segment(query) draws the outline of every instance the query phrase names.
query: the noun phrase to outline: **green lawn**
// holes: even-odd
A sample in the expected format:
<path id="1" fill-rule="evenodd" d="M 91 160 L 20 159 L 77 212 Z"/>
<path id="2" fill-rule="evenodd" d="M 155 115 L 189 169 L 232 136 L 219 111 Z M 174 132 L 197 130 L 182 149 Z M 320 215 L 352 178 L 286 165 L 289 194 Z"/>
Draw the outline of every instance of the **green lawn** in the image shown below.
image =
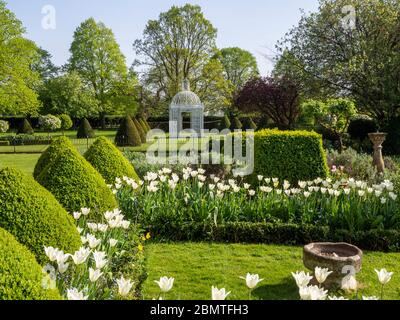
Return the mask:
<path id="1" fill-rule="evenodd" d="M 306 270 L 302 263 L 302 247 L 260 245 L 222 244 L 195 243 L 184 243 L 180 244 L 149 244 L 146 248 L 148 278 L 144 284 L 143 292 L 145 299 L 157 298 L 159 293 L 158 285 L 153 282 L 163 276 L 175 277 L 174 288 L 167 294 L 166 299 L 190 300 L 195 299 L 203 300 L 210 299 L 212 285 L 232 291 L 228 299 L 248 299 L 248 292 L 243 280 L 238 278 L 249 272 L 258 274 L 265 279 L 253 293 L 253 298 L 269 300 L 280 299 L 298 299 L 298 290 L 291 275 L 291 271 Z M 395 273 L 385 292 L 385 299 L 400 299 L 400 253 L 391 253 L 365 252 L 363 262 L 363 269 L 357 277 L 359 281 L 367 286 L 363 291 L 363 295 L 379 295 L 380 290 L 374 268 L 385 268 Z"/>
<path id="2" fill-rule="evenodd" d="M 40 154 L 0 154 L 0 168 L 9 167 L 13 167 L 21 170 L 26 173 L 31 174 L 33 173 L 34 167 L 37 161 L 40 156 Z"/>

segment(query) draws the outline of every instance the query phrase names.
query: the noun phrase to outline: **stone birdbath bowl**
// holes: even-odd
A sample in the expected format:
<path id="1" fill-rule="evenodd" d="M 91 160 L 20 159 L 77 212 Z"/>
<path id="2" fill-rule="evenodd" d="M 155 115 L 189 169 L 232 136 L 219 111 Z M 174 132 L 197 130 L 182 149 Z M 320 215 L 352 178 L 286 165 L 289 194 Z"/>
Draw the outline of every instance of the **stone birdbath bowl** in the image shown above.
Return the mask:
<path id="1" fill-rule="evenodd" d="M 315 267 L 327 268 L 334 273 L 329 275 L 326 281 L 322 286 L 327 289 L 336 288 L 340 288 L 342 279 L 352 270 L 357 273 L 361 270 L 362 258 L 363 252 L 355 246 L 345 243 L 331 243 L 328 242 L 324 243 L 312 243 L 303 247 L 303 262 L 305 267 L 313 272 L 314 272 Z"/>

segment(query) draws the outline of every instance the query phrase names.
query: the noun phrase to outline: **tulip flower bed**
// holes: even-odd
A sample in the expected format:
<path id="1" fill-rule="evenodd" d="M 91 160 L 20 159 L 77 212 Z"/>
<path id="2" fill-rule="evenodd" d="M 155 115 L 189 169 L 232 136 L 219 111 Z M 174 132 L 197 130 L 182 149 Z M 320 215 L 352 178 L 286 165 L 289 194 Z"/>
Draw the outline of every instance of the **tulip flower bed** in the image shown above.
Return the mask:
<path id="1" fill-rule="evenodd" d="M 400 230 L 400 216 L 399 203 L 392 183 L 386 180 L 376 185 L 369 185 L 365 182 L 352 179 L 316 179 L 312 181 L 300 181 L 294 185 L 274 178 L 258 177 L 259 182 L 258 186 L 252 186 L 238 179 L 223 180 L 214 176 L 207 176 L 204 170 L 185 168 L 181 173 L 174 173 L 169 169 L 163 169 L 156 173 L 149 172 L 139 184 L 128 178 L 118 179 L 111 187 L 119 200 L 121 208 L 128 217 L 165 238 L 175 240 L 174 233 L 177 229 L 185 230 L 199 223 L 211 234 L 223 226 L 239 223 L 256 224 L 269 223 L 274 225 L 289 224 L 288 230 L 295 230 L 297 225 L 303 230 L 326 227 L 332 232 L 344 230 L 352 234 L 374 230 Z M 205 238 L 196 239 L 192 235 L 191 240 L 201 240 Z M 315 233 L 308 238 L 315 238 Z M 241 238 L 240 241 L 248 241 Z"/>
<path id="2" fill-rule="evenodd" d="M 346 282 L 350 290 L 340 290 L 336 292 L 328 292 L 323 295 L 325 290 L 320 291 L 301 280 L 301 273 L 295 271 L 305 271 L 304 275 L 311 278 L 314 273 L 306 270 L 302 263 L 302 248 L 290 246 L 223 244 L 195 243 L 161 244 L 154 243 L 146 246 L 146 256 L 148 277 L 143 286 L 143 294 L 145 299 L 157 299 L 160 295 L 160 287 L 155 281 L 162 277 L 174 278 L 173 287 L 166 293 L 161 293 L 164 299 L 190 300 L 194 299 L 203 300 L 212 299 L 211 290 L 213 286 L 220 289 L 224 288 L 229 294 L 226 298 L 230 300 L 245 300 L 250 299 L 271 300 L 297 300 L 301 298 L 308 299 L 307 295 L 312 294 L 314 298 L 331 298 L 343 296 L 347 299 L 381 297 L 382 287 L 375 268 L 379 271 L 384 268 L 394 273 L 391 280 L 384 287 L 384 299 L 400 299 L 398 289 L 400 285 L 400 279 L 398 275 L 400 271 L 398 261 L 400 257 L 400 253 L 390 253 L 364 252 L 362 271 L 356 277 L 358 292 L 351 288 L 353 281 Z M 261 280 L 254 289 L 249 290 L 244 279 L 247 273 L 258 274 Z M 304 285 L 302 291 L 296 284 Z M 292 274 L 297 275 L 294 279 Z M 380 278 L 383 278 L 380 271 Z"/>
<path id="3" fill-rule="evenodd" d="M 87 219 L 91 209 L 82 207 L 81 211 L 72 213 L 77 222 L 77 229 L 81 235 L 82 247 L 74 253 L 66 253 L 57 248 L 49 247 L 43 248 L 49 260 L 44 269 L 50 276 L 42 283 L 49 288 L 57 288 L 63 298 L 70 300 L 104 300 L 127 299 L 138 299 L 140 295 L 140 287 L 144 277 L 144 269 L 143 242 L 149 239 L 150 235 L 141 235 L 141 231 L 125 219 L 118 209 L 104 213 L 104 223 L 94 223 Z"/>

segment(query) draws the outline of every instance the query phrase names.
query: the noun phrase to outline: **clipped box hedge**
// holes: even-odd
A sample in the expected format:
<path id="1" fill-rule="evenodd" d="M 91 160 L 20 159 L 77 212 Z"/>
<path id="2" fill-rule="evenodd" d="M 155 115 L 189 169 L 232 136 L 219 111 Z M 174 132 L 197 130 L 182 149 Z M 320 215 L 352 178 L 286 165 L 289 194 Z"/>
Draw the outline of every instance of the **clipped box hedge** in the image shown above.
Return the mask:
<path id="1" fill-rule="evenodd" d="M 255 143 L 254 150 L 254 173 L 251 180 L 256 180 L 257 175 L 262 175 L 266 177 L 275 177 L 280 179 L 281 181 L 285 179 L 293 183 L 300 181 L 308 181 L 319 177 L 324 178 L 328 176 L 328 169 L 325 151 L 323 147 L 322 138 L 318 133 L 306 131 L 288 131 L 272 130 L 266 129 L 254 133 L 254 139 Z"/>
<path id="2" fill-rule="evenodd" d="M 81 246 L 81 240 L 73 219 L 62 207 L 57 201 L 52 194 L 40 185 L 30 176 L 24 174 L 18 170 L 10 168 L 0 169 L 0 226 L 9 232 L 22 244 L 31 250 L 39 263 L 43 263 L 47 261 L 44 250 L 44 246 L 51 246 L 59 248 L 67 252 L 73 252 Z"/>
<path id="3" fill-rule="evenodd" d="M 62 299 L 57 289 L 45 288 L 42 284 L 43 276 L 42 269 L 35 259 L 34 255 L 25 247 L 19 243 L 11 234 L 0 227 L 0 300 L 60 300 Z"/>

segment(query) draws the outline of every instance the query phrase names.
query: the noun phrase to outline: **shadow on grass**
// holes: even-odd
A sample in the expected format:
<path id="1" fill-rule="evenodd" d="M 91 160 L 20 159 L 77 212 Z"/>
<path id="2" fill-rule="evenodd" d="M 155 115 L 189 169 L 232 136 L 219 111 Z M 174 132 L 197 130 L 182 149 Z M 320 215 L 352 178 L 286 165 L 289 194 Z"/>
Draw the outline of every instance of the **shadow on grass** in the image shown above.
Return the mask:
<path id="1" fill-rule="evenodd" d="M 282 282 L 278 284 L 265 285 L 261 285 L 255 289 L 252 293 L 253 299 L 270 300 L 298 300 L 299 298 L 298 293 L 298 289 L 292 277 L 287 277 L 282 280 Z"/>

